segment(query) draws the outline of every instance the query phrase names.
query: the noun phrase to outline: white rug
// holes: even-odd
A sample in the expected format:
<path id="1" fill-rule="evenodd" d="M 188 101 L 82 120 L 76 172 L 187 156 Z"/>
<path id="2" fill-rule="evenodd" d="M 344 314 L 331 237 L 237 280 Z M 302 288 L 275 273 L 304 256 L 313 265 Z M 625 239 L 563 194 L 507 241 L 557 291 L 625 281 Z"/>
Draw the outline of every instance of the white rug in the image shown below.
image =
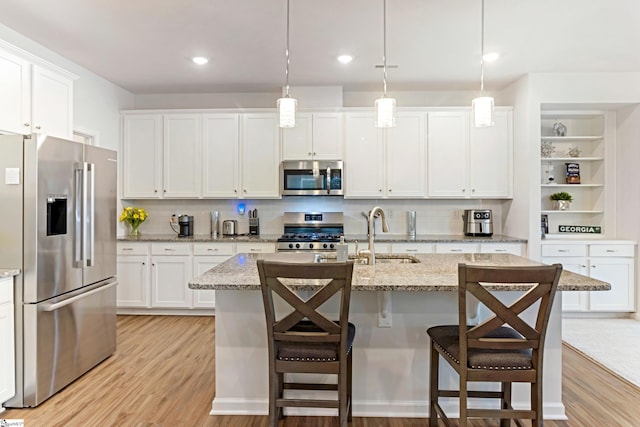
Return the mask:
<path id="1" fill-rule="evenodd" d="M 640 387 L 640 321 L 629 319 L 585 319 L 565 318 L 562 322 L 562 337 L 565 342 L 629 381 Z"/>

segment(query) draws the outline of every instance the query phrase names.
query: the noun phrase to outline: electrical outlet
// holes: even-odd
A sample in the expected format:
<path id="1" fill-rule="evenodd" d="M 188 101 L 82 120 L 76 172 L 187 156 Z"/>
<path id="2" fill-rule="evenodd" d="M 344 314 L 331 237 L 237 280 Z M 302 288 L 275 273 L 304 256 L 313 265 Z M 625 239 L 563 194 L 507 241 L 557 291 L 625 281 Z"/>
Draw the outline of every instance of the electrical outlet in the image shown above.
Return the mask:
<path id="1" fill-rule="evenodd" d="M 172 214 L 170 218 L 170 223 L 173 224 L 178 224 L 178 216 L 176 214 Z"/>

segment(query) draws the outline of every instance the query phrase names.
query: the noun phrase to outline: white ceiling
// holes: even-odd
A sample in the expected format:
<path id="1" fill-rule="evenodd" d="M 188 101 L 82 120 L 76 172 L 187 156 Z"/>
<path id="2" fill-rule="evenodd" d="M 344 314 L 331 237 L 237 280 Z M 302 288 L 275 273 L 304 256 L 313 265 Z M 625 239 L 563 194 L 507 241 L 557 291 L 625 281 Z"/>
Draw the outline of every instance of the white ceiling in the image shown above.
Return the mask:
<path id="1" fill-rule="evenodd" d="M 134 93 L 184 93 L 250 91 L 277 91 L 285 84 L 286 0 L 1 0 L 0 22 L 16 31 Z M 571 72 L 640 71 L 640 0 L 485 0 L 485 51 L 500 51 L 500 60 L 485 66 L 485 89 L 499 89 L 529 72 Z M 398 68 L 388 70 L 388 90 L 477 90 L 479 86 L 481 0 L 387 0 L 387 65 L 397 64 Z M 341 86 L 346 90 L 382 90 L 382 71 L 373 67 L 382 62 L 382 0 L 291 0 L 290 49 L 290 85 L 295 86 Z M 335 56 L 348 52 L 356 58 L 348 67 L 337 63 Z M 209 57 L 211 63 L 199 67 L 189 61 L 195 55 Z"/>

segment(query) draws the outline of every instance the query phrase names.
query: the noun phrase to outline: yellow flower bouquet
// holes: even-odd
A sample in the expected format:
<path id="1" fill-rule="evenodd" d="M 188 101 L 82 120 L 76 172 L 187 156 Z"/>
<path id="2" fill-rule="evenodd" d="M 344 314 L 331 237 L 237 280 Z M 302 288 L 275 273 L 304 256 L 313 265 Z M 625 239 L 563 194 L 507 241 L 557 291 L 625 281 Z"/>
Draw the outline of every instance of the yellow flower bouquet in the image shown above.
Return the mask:
<path id="1" fill-rule="evenodd" d="M 130 225 L 131 229 L 130 236 L 136 236 L 140 234 L 138 228 L 143 222 L 147 219 L 148 215 L 144 208 L 130 207 L 125 207 L 119 219 L 121 222 L 125 222 Z"/>

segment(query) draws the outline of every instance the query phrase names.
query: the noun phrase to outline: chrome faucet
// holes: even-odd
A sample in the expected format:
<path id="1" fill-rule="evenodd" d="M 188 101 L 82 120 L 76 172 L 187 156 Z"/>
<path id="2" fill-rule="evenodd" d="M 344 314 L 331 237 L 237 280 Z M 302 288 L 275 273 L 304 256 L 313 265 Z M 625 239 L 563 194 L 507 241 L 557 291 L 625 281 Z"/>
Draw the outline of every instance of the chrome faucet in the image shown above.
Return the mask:
<path id="1" fill-rule="evenodd" d="M 381 207 L 376 206 L 369 211 L 368 222 L 368 249 L 363 249 L 357 252 L 358 257 L 367 258 L 369 265 L 374 265 L 375 263 L 374 235 L 374 221 L 377 216 L 380 216 L 382 220 L 382 231 L 387 232 L 389 231 L 384 212 Z"/>

